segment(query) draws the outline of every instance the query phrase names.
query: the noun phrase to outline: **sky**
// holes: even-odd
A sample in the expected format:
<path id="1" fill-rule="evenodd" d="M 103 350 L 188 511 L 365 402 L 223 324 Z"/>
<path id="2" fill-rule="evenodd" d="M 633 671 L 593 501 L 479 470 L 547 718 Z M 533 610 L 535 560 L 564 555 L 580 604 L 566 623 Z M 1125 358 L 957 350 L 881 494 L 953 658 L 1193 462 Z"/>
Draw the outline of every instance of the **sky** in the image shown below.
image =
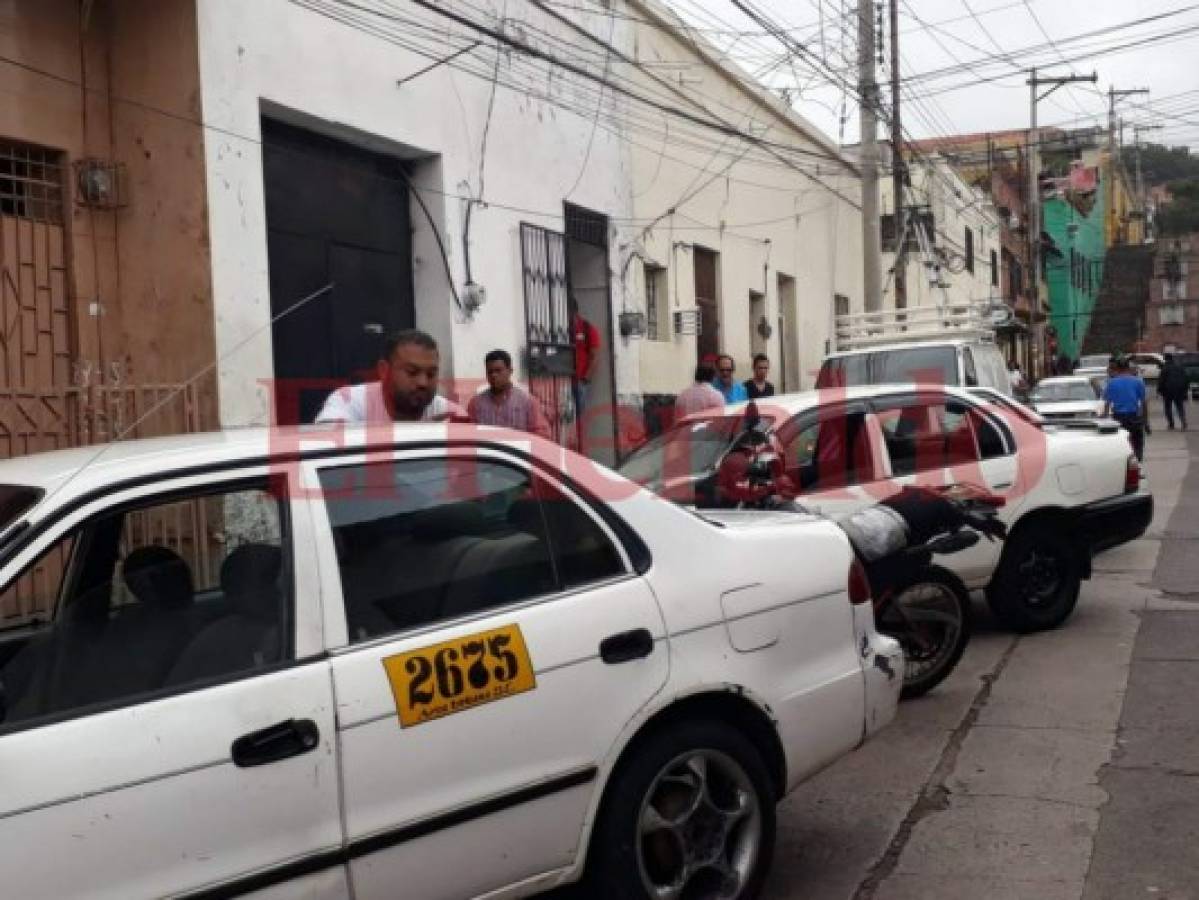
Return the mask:
<path id="1" fill-rule="evenodd" d="M 1132 124 L 1164 127 L 1140 132 L 1143 141 L 1199 148 L 1199 3 L 1182 0 L 953 0 L 900 0 L 901 118 L 908 138 L 933 138 L 944 135 L 1028 127 L 1029 119 L 1028 67 L 1037 66 L 1040 75 L 1097 74 L 1099 81 L 1062 87 L 1038 103 L 1039 124 L 1072 127 L 1107 124 L 1108 90 L 1148 88 L 1151 93 L 1119 99 L 1116 113 L 1126 121 L 1125 143 L 1133 142 Z M 781 42 L 768 35 L 730 0 L 667 0 L 667 4 L 711 43 L 772 88 L 790 90 L 795 108 L 840 143 L 855 143 L 857 139 L 857 0 L 745 0 L 803 46 L 784 56 Z M 883 47 L 887 65 L 877 69 L 879 81 L 889 81 L 890 36 Z M 1116 46 L 1156 37 L 1156 42 L 1119 51 Z M 1155 16 L 1163 18 L 1138 24 L 1129 23 Z"/>

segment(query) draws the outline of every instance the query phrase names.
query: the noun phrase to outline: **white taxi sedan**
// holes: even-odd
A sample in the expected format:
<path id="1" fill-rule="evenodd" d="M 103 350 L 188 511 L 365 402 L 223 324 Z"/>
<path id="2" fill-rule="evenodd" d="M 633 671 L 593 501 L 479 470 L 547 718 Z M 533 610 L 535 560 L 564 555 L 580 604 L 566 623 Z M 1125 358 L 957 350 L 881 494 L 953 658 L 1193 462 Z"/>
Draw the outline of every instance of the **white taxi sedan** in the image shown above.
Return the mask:
<path id="1" fill-rule="evenodd" d="M 586 877 L 598 896 L 753 896 L 770 864 L 777 798 L 887 723 L 894 715 L 903 664 L 897 644 L 879 635 L 846 539 L 831 523 L 795 514 L 733 513 L 701 519 L 554 445 L 496 430 L 416 424 L 376 430 L 242 431 L 56 452 L 0 462 L 0 713 L 0 863 L 6 896 L 21 898 L 211 896 L 411 898 L 521 896 Z"/>

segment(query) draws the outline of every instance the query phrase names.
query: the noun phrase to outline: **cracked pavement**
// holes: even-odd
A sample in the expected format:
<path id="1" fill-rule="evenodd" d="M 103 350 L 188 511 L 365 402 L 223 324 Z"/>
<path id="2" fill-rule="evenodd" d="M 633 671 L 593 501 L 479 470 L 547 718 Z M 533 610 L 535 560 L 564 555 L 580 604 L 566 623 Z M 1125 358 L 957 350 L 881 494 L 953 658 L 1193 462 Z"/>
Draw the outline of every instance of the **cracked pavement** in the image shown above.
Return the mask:
<path id="1" fill-rule="evenodd" d="M 980 597 L 975 597 L 976 634 L 952 677 L 928 696 L 902 705 L 897 719 L 884 733 L 805 784 L 779 807 L 779 846 L 764 896 L 773 900 L 931 900 L 967 897 L 977 900 L 1113 900 L 1140 897 L 1174 900 L 1199 899 L 1199 463 L 1199 433 L 1169 432 L 1162 423 L 1147 443 L 1146 469 L 1156 500 L 1155 521 L 1143 539 L 1099 556 L 1072 618 L 1056 631 L 1020 637 L 999 630 Z"/>

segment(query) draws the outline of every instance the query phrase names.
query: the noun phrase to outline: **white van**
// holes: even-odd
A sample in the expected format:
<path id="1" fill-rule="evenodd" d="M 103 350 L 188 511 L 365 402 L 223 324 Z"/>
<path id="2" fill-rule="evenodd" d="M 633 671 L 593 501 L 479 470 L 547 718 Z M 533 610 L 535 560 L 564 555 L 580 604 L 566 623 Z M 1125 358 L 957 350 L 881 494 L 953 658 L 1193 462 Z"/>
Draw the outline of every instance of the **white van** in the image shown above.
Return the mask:
<path id="1" fill-rule="evenodd" d="M 988 387 L 1012 397 L 1012 388 L 1003 356 L 995 342 L 982 339 L 952 338 L 948 339 L 889 344 L 832 353 L 825 358 L 817 378 L 816 388 L 839 387 L 895 383 L 932 383 L 955 387 Z"/>

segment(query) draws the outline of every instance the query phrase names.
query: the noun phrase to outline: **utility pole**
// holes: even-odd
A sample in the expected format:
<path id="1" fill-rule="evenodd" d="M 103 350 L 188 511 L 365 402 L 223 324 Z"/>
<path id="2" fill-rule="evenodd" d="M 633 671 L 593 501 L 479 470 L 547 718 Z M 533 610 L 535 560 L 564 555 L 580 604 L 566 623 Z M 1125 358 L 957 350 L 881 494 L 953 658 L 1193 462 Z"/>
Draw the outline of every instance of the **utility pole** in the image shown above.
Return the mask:
<path id="1" fill-rule="evenodd" d="M 1117 242 L 1119 218 L 1116 206 L 1116 182 L 1120 166 L 1121 148 L 1123 140 L 1123 123 L 1119 122 L 1119 132 L 1117 123 L 1116 108 L 1118 101 L 1131 96 L 1150 93 L 1149 88 L 1127 89 L 1117 89 L 1109 86 L 1109 160 L 1110 170 L 1107 180 L 1107 226 L 1109 230 L 1109 238 L 1113 243 Z"/>
<path id="2" fill-rule="evenodd" d="M 1040 139 L 1037 124 L 1037 103 L 1064 85 L 1076 82 L 1097 82 L 1097 73 L 1087 76 L 1072 75 L 1066 76 L 1039 76 L 1036 68 L 1032 68 L 1027 82 L 1030 87 L 1030 125 L 1027 156 L 1028 174 L 1028 191 L 1026 201 L 1029 219 L 1029 283 L 1031 288 L 1032 306 L 1031 314 L 1035 317 L 1042 309 L 1040 290 L 1040 242 L 1041 226 L 1040 222 L 1041 204 L 1038 181 L 1039 167 L 1039 147 Z M 1038 95 L 1038 89 L 1045 84 L 1049 89 Z"/>
<path id="3" fill-rule="evenodd" d="M 1142 168 L 1142 159 L 1140 137 L 1142 132 L 1163 129 L 1163 125 L 1143 125 L 1133 124 L 1135 156 L 1135 174 L 1137 197 L 1142 216 L 1142 236 L 1143 242 L 1148 241 L 1149 236 L 1148 225 L 1148 204 L 1144 186 Z"/>
<path id="4" fill-rule="evenodd" d="M 907 307 L 905 241 L 907 217 L 903 191 L 906 163 L 902 150 L 903 143 L 901 126 L 899 28 L 898 0 L 889 0 L 890 29 L 890 59 L 892 114 L 891 129 L 893 208 L 893 227 L 896 244 L 894 271 L 896 294 L 896 308 Z"/>
<path id="5" fill-rule="evenodd" d="M 864 309 L 868 312 L 877 312 L 881 307 L 881 245 L 879 215 L 879 201 L 877 120 L 878 88 L 875 71 L 875 46 L 873 0 L 858 0 L 858 49 L 861 145 L 860 161 L 862 194 L 862 216 L 864 267 Z"/>
<path id="6" fill-rule="evenodd" d="M 1076 75 L 1062 76 L 1038 76 L 1036 68 L 1032 68 L 1027 82 L 1030 87 L 1030 124 L 1027 159 L 1028 171 L 1028 184 L 1027 203 L 1029 218 L 1029 245 L 1030 281 L 1035 308 L 1034 313 L 1040 309 L 1040 199 L 1038 182 L 1039 164 L 1039 133 L 1037 123 L 1037 104 L 1064 85 L 1079 82 L 1097 83 L 1097 72 L 1087 76 Z M 1038 88 L 1046 85 L 1050 88 L 1038 95 Z"/>
<path id="7" fill-rule="evenodd" d="M 1150 92 L 1148 88 L 1128 89 L 1117 89 L 1109 86 L 1109 146 L 1113 159 L 1117 158 L 1119 145 L 1122 141 L 1122 128 L 1119 143 L 1117 142 L 1117 129 L 1116 106 L 1118 101 L 1127 97 L 1143 94 L 1147 96 Z"/>

